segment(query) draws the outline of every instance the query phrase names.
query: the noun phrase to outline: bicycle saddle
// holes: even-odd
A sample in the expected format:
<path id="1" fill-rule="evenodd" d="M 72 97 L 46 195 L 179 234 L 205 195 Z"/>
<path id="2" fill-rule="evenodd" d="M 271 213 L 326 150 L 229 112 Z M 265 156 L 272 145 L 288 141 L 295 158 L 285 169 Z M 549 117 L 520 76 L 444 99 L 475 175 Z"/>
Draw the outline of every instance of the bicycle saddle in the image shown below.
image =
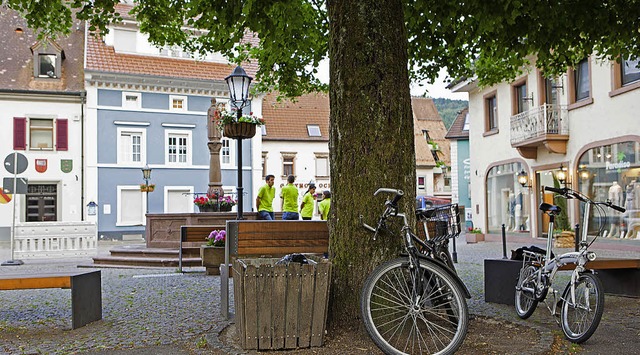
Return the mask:
<path id="1" fill-rule="evenodd" d="M 561 208 L 559 206 L 546 203 L 544 203 L 544 202 L 540 204 L 539 209 L 544 212 L 556 215 L 560 213 L 561 212 Z"/>

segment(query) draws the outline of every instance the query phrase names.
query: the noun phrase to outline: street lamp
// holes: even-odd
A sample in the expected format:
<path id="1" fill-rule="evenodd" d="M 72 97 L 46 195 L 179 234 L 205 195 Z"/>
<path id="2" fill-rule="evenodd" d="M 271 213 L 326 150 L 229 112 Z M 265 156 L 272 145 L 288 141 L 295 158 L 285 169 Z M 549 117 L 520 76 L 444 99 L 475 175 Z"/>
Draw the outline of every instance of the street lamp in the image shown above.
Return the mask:
<path id="1" fill-rule="evenodd" d="M 238 121 L 242 116 L 242 108 L 248 105 L 248 101 L 249 87 L 252 80 L 241 66 L 237 66 L 231 74 L 225 78 L 229 88 L 230 99 L 230 103 L 236 108 Z M 242 137 L 237 137 L 237 197 L 238 201 L 237 208 L 237 220 L 243 220 L 243 201 L 242 166 Z"/>
<path id="2" fill-rule="evenodd" d="M 145 182 L 146 204 L 146 212 L 148 215 L 149 211 L 148 197 L 149 191 L 149 180 L 151 176 L 151 173 L 152 169 L 150 169 L 147 163 L 144 168 L 141 169 L 141 170 L 143 174 L 143 178 Z"/>
<path id="3" fill-rule="evenodd" d="M 527 174 L 523 169 L 517 176 L 517 181 L 525 188 L 531 188 L 531 183 Z"/>

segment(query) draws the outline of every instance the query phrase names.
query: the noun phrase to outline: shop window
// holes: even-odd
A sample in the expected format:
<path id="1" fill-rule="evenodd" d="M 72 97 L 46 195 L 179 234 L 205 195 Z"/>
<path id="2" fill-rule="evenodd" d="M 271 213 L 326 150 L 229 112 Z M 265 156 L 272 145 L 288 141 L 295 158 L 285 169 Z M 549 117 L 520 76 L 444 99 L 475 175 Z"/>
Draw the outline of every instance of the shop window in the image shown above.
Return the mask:
<path id="1" fill-rule="evenodd" d="M 593 213 L 590 217 L 588 234 L 593 235 L 598 232 L 599 227 L 603 226 L 607 237 L 615 238 L 636 239 L 640 236 L 640 143 L 635 141 L 626 141 L 594 147 L 586 151 L 579 158 L 577 180 L 577 188 L 588 197 L 597 201 L 604 201 L 608 199 L 613 203 L 626 209 L 624 214 L 611 209 L 605 209 L 604 214 Z M 584 209 L 581 203 L 580 210 Z"/>
<path id="2" fill-rule="evenodd" d="M 486 185 L 487 217 L 487 229 L 491 232 L 499 232 L 503 223 L 508 232 L 530 231 L 530 212 L 531 198 L 530 191 L 518 183 L 517 178 L 517 174 L 525 168 L 521 163 L 513 163 L 502 164 L 491 167 L 487 175 Z"/>

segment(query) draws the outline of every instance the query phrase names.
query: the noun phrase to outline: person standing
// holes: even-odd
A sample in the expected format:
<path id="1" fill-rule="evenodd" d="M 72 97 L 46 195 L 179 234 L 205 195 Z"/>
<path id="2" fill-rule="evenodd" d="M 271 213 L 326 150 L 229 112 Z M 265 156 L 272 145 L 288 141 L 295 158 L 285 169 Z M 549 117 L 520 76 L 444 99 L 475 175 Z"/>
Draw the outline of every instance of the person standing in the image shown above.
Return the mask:
<path id="1" fill-rule="evenodd" d="M 319 212 L 321 215 L 321 219 L 323 220 L 327 220 L 330 209 L 331 197 L 331 192 L 327 190 L 323 190 L 323 199 L 318 205 Z"/>
<path id="2" fill-rule="evenodd" d="M 303 197 L 303 200 L 300 206 L 300 213 L 303 220 L 311 220 L 313 215 L 314 207 L 315 193 L 316 187 L 314 183 L 310 183 L 307 191 Z"/>
<path id="3" fill-rule="evenodd" d="M 266 184 L 259 189 L 258 194 L 256 200 L 256 205 L 258 213 L 258 218 L 264 220 L 274 220 L 275 218 L 272 205 L 273 200 L 275 197 L 275 188 L 273 187 L 274 181 L 274 175 L 267 175 L 265 178 Z"/>
<path id="4" fill-rule="evenodd" d="M 294 174 L 287 177 L 287 184 L 281 190 L 280 197 L 282 200 L 282 209 L 283 213 L 282 218 L 284 220 L 299 220 L 298 205 L 298 194 L 299 196 L 298 188 L 293 184 L 295 180 Z"/>

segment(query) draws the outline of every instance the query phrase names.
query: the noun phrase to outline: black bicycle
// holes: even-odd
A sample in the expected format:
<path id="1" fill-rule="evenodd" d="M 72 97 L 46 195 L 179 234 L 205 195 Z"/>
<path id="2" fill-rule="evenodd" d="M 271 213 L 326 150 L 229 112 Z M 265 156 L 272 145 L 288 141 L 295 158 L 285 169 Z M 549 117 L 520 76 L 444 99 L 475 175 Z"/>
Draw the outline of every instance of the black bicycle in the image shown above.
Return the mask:
<path id="1" fill-rule="evenodd" d="M 384 203 L 385 209 L 380 217 L 376 229 L 362 222 L 365 228 L 374 233 L 374 241 L 380 231 L 387 230 L 386 223 L 390 217 L 400 218 L 403 222 L 400 234 L 404 242 L 404 251 L 399 257 L 381 264 L 371 272 L 364 284 L 361 295 L 361 312 L 368 333 L 377 346 L 387 354 L 452 354 L 462 345 L 467 333 L 469 321 L 468 307 L 466 301 L 470 296 L 468 289 L 452 269 L 437 257 L 438 253 L 432 249 L 437 240 L 452 238 L 460 234 L 460 222 L 457 206 L 451 206 L 447 209 L 441 209 L 439 217 L 434 217 L 436 211 L 424 218 L 439 219 L 441 223 L 436 223 L 430 240 L 424 241 L 414 234 L 408 224 L 405 214 L 398 212 L 398 202 L 404 194 L 401 190 L 381 188 L 373 194 L 388 193 L 394 197 Z"/>

